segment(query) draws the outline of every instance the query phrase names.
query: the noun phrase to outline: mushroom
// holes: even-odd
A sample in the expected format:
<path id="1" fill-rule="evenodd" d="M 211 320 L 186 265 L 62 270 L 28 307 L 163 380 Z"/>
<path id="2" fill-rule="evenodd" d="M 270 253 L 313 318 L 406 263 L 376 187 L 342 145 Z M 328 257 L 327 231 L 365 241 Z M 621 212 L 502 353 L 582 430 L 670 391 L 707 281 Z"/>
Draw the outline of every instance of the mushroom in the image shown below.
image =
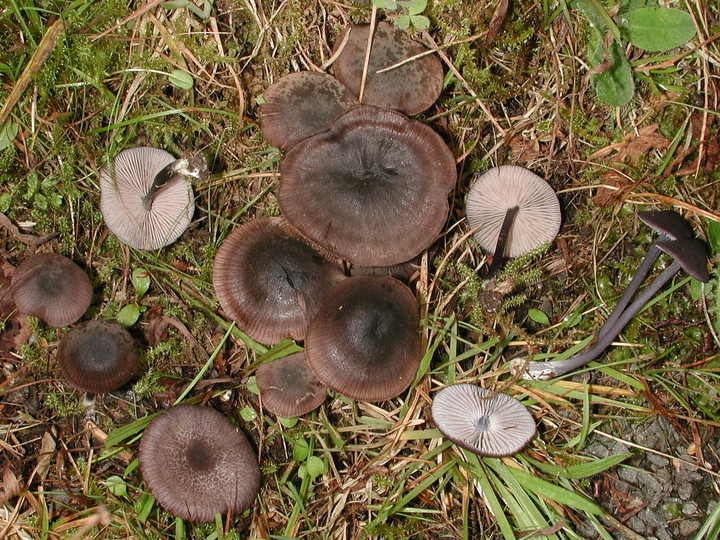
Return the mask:
<path id="1" fill-rule="evenodd" d="M 304 353 L 296 353 L 262 364 L 256 372 L 256 380 L 263 406 L 269 411 L 281 417 L 290 418 L 303 415 L 319 407 L 327 397 L 327 388 L 321 384 L 310 370 L 305 359 Z"/>
<path id="2" fill-rule="evenodd" d="M 194 522 L 213 522 L 215 514 L 238 514 L 253 504 L 259 488 L 260 472 L 257 458 L 246 437 L 223 415 L 211 407 L 187 405 L 179 405 L 170 408 L 152 420 L 144 432 L 139 449 L 139 458 L 142 475 L 152 494 L 160 505 L 175 516 Z"/>
<path id="3" fill-rule="evenodd" d="M 282 179 L 278 193 L 279 204 L 284 217 L 306 237 L 339 257 L 359 266 L 387 266 L 408 261 L 426 249 L 440 232 L 446 220 L 449 209 L 447 198 L 456 181 L 455 161 L 449 148 L 432 129 L 397 112 L 360 105 L 341 116 L 330 130 L 301 141 L 287 152 L 280 164 Z"/>
<path id="4" fill-rule="evenodd" d="M 21 313 L 38 317 L 51 326 L 67 326 L 79 320 L 87 310 L 92 300 L 92 286 L 86 273 L 76 264 L 66 257 L 58 254 L 36 254 L 28 258 L 14 270 L 11 281 L 11 288 L 15 304 Z"/>
<path id="5" fill-rule="evenodd" d="M 377 23 L 372 40 L 364 87 L 360 101 L 365 104 L 396 110 L 412 116 L 430 107 L 437 99 L 442 89 L 444 74 L 439 58 L 422 44 L 412 39 L 402 30 L 385 21 Z M 334 54 L 339 54 L 333 65 L 335 76 L 357 96 L 360 96 L 369 39 L 370 24 L 361 24 L 350 27 L 336 41 Z M 402 65 L 396 65 L 403 61 L 407 61 Z M 378 72 L 389 67 L 388 71 Z"/>
<path id="6" fill-rule="evenodd" d="M 235 229 L 221 245 L 216 255 L 213 270 L 213 284 L 222 308 L 237 323 L 239 328 L 261 343 L 274 344 L 285 338 L 303 340 L 307 329 L 328 290 L 343 277 L 340 268 L 333 265 L 289 228 L 285 222 L 278 218 L 260 218 L 248 222 Z"/>
<path id="7" fill-rule="evenodd" d="M 328 130 L 339 116 L 359 104 L 349 89 L 332 76 L 323 73 L 304 71 L 288 74 L 273 82 L 263 94 L 264 102 L 260 107 L 261 117 L 260 123 L 263 133 L 270 143 L 284 151 L 300 141 L 311 136 Z"/>
<path id="8" fill-rule="evenodd" d="M 123 150 L 113 160 L 111 165 L 103 170 L 100 175 L 101 202 L 100 206 L 107 227 L 124 243 L 141 250 L 155 250 L 175 242 L 188 227 L 194 212 L 194 194 L 187 178 L 200 178 L 206 171 L 204 162 L 200 159 L 176 159 L 166 151 L 150 147 L 138 147 Z"/>
<path id="9" fill-rule="evenodd" d="M 135 342 L 127 330 L 115 322 L 106 320 L 94 320 L 82 323 L 69 331 L 61 340 L 57 355 L 59 365 L 63 375 L 71 385 L 83 391 L 93 394 L 108 392 L 118 389 L 129 381 L 138 369 L 138 354 Z"/>
<path id="10" fill-rule="evenodd" d="M 441 389 L 435 396 L 432 402 L 431 410 L 433 421 L 444 436 L 455 444 L 482 456 L 498 457 L 507 456 L 517 453 L 531 441 L 536 431 L 535 421 L 527 408 L 516 399 L 504 393 L 492 392 L 472 384 L 454 384 Z"/>
<path id="11" fill-rule="evenodd" d="M 558 198 L 548 183 L 537 175 L 522 167 L 511 165 L 504 165 L 491 169 L 476 177 L 470 188 L 466 201 L 466 216 L 475 238 L 486 251 L 494 252 L 493 262 L 488 272 L 488 279 L 493 277 L 501 267 L 505 257 L 514 258 L 527 253 L 554 239 L 560 229 L 561 215 Z"/>
<path id="12" fill-rule="evenodd" d="M 391 277 L 378 278 L 359 276 L 347 278 L 331 289 L 307 332 L 305 350 L 307 362 L 319 381 L 340 394 L 362 401 L 379 401 L 388 400 L 400 394 L 410 385 L 417 370 L 423 353 L 419 333 L 419 306 L 408 286 Z"/>

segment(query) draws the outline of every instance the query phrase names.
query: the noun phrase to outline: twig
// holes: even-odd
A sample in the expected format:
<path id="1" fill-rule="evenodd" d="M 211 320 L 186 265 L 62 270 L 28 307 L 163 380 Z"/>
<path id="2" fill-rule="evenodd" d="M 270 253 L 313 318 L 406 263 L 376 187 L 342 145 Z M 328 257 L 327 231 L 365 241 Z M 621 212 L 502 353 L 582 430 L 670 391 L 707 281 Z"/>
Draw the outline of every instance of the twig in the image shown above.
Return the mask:
<path id="1" fill-rule="evenodd" d="M 59 234 L 56 232 L 40 236 L 33 236 L 35 235 L 21 233 L 17 226 L 4 214 L 0 212 L 0 226 L 6 228 L 11 235 L 17 240 L 27 245 L 36 247 L 52 239 Z"/>

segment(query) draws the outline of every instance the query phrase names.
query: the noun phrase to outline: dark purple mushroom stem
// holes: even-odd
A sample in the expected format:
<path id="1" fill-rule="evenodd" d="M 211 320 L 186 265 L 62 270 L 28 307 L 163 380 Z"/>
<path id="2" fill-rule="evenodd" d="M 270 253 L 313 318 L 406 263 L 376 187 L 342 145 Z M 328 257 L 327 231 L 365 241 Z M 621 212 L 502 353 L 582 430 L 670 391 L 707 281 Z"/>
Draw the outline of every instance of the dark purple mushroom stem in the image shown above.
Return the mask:
<path id="1" fill-rule="evenodd" d="M 181 158 L 170 163 L 161 169 L 156 175 L 147 192 L 142 199 L 145 209 L 149 210 L 152 208 L 153 202 L 158 192 L 172 180 L 180 175 L 195 178 L 199 178 L 202 170 L 202 164 L 198 162 L 193 162 L 186 158 Z"/>
<path id="2" fill-rule="evenodd" d="M 490 279 L 495 276 L 502 266 L 505 260 L 506 245 L 516 216 L 519 210 L 519 206 L 514 206 L 507 210 L 500 230 L 492 262 L 487 274 L 486 279 Z"/>

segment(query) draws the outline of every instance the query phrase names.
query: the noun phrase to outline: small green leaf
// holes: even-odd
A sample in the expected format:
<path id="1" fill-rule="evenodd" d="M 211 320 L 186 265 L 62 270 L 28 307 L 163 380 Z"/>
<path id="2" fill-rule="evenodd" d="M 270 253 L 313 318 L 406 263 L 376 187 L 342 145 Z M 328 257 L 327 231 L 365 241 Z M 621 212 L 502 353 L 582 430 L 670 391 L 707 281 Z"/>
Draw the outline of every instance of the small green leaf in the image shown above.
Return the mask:
<path id="1" fill-rule="evenodd" d="M 313 480 L 317 477 L 325 473 L 326 469 L 326 464 L 324 460 L 316 456 L 309 456 L 306 463 L 307 472 Z"/>
<path id="2" fill-rule="evenodd" d="M 297 462 L 304 462 L 308 457 L 310 453 L 308 444 L 305 439 L 300 438 L 293 441 L 293 460 Z"/>
<path id="3" fill-rule="evenodd" d="M 17 135 L 19 130 L 18 124 L 13 121 L 9 120 L 0 130 L 0 151 L 1 151 L 10 146 Z"/>
<path id="4" fill-rule="evenodd" d="M 681 46 L 691 39 L 696 33 L 695 25 L 690 14 L 680 9 L 647 7 L 634 10 L 627 13 L 621 22 L 625 28 L 630 42 L 637 47 L 649 51 L 664 51 Z"/>
<path id="5" fill-rule="evenodd" d="M 398 27 L 404 30 L 406 30 L 410 27 L 411 19 L 409 15 L 400 15 L 395 18 L 393 22 Z"/>
<path id="6" fill-rule="evenodd" d="M 534 308 L 528 309 L 528 317 L 535 322 L 539 324 L 545 325 L 549 325 L 550 321 L 547 315 L 542 311 Z"/>
<path id="7" fill-rule="evenodd" d="M 412 16 L 417 15 L 423 12 L 427 5 L 427 0 L 402 0 L 397 3 L 408 11 L 408 15 Z"/>
<path id="8" fill-rule="evenodd" d="M 132 274 L 132 284 L 136 291 L 137 297 L 137 301 L 139 302 L 149 289 L 151 282 L 150 274 L 146 269 L 142 268 L 136 268 Z"/>
<path id="9" fill-rule="evenodd" d="M 245 407 L 239 411 L 242 419 L 247 422 L 251 422 L 257 419 L 257 414 L 255 410 L 251 407 Z"/>
<path id="10" fill-rule="evenodd" d="M 426 17 L 422 15 L 415 15 L 411 17 L 411 25 L 417 30 L 425 30 L 429 28 L 430 24 L 430 20 Z"/>
<path id="11" fill-rule="evenodd" d="M 714 256 L 720 254 L 720 222 L 710 221 L 707 225 L 707 236 L 711 251 Z"/>
<path id="12" fill-rule="evenodd" d="M 12 201 L 12 197 L 10 193 L 3 193 L 1 194 L 0 195 L 0 212 L 4 213 L 8 211 L 11 205 Z"/>
<path id="13" fill-rule="evenodd" d="M 120 476 L 114 475 L 107 478 L 104 482 L 107 487 L 112 494 L 116 496 L 127 496 L 127 486 L 124 481 Z"/>
<path id="14" fill-rule="evenodd" d="M 194 85 L 194 79 L 191 74 L 183 70 L 173 70 L 168 74 L 168 78 L 169 82 L 175 86 L 183 89 L 188 90 L 192 89 Z"/>
<path id="15" fill-rule="evenodd" d="M 396 10 L 398 6 L 397 2 L 393 0 L 373 0 L 373 4 L 379 9 Z"/>
<path id="16" fill-rule="evenodd" d="M 138 305 L 133 303 L 126 306 L 121 310 L 117 317 L 117 321 L 122 327 L 128 328 L 134 325 L 137 321 L 140 315 L 140 311 Z"/>
<path id="17" fill-rule="evenodd" d="M 619 107 L 627 104 L 632 97 L 634 90 L 634 85 L 631 68 L 622 48 L 618 43 L 612 42 L 608 50 L 610 64 L 604 72 L 595 74 L 590 78 L 593 84 L 598 97 L 610 105 Z"/>
<path id="18" fill-rule="evenodd" d="M 280 423 L 284 426 L 288 428 L 291 428 L 298 424 L 299 419 L 296 417 L 291 418 L 287 418 L 279 417 L 278 419 Z"/>
<path id="19" fill-rule="evenodd" d="M 246 384 L 246 389 L 252 393 L 256 395 L 259 395 L 259 389 L 257 385 L 256 378 L 255 376 L 251 376 L 248 380 Z"/>

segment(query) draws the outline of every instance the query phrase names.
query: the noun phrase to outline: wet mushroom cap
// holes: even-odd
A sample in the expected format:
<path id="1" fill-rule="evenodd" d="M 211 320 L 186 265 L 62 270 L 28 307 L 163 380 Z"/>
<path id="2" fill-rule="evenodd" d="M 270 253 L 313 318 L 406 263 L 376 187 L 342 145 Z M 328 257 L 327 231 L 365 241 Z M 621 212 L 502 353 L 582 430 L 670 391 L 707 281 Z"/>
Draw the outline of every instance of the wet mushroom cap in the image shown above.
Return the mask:
<path id="1" fill-rule="evenodd" d="M 436 394 L 433 400 L 431 409 L 433 421 L 446 438 L 459 446 L 482 456 L 501 457 L 517 453 L 531 441 L 536 431 L 536 424 L 528 409 L 516 399 L 504 393 L 494 393 L 472 384 L 458 384 L 445 387 Z"/>
<path id="2" fill-rule="evenodd" d="M 11 289 L 16 306 L 21 313 L 38 317 L 51 326 L 63 327 L 73 323 L 80 319 L 87 310 L 92 300 L 92 288 L 89 278 L 83 269 L 66 257 L 58 254 L 37 254 L 28 258 L 14 270 L 11 281 Z"/>
<path id="3" fill-rule="evenodd" d="M 64 376 L 71 385 L 86 392 L 95 393 L 109 392 L 118 389 L 129 381 L 138 369 L 138 354 L 135 342 L 127 330 L 113 321 L 101 320 L 83 322 L 69 331 L 60 342 L 57 356 L 59 365 Z"/>
<path id="4" fill-rule="evenodd" d="M 260 473 L 257 458 L 245 435 L 240 431 L 223 415 L 211 407 L 187 405 L 179 405 L 170 408 L 152 420 L 144 432 L 139 449 L 140 468 L 146 484 L 159 504 L 175 516 L 194 522 L 212 522 L 216 513 L 236 515 L 252 505 L 259 489 Z"/>
<path id="5" fill-rule="evenodd" d="M 427 109 L 436 101 L 442 89 L 444 75 L 441 63 L 436 54 L 426 54 L 420 57 L 415 56 L 429 52 L 425 46 L 409 37 L 407 33 L 387 22 L 381 21 L 377 25 L 373 39 L 362 103 L 379 107 L 397 110 L 408 115 L 414 115 Z M 334 53 L 343 48 L 333 65 L 335 76 L 357 96 L 359 95 L 367 48 L 370 24 L 359 24 L 351 27 L 336 40 Z M 412 57 L 416 57 L 405 64 L 382 73 L 376 72 Z"/>
<path id="6" fill-rule="evenodd" d="M 138 147 L 123 150 L 114 158 L 110 167 L 103 169 L 100 176 L 101 201 L 100 206 L 106 225 L 123 243 L 142 250 L 155 250 L 166 246 L 176 241 L 185 231 L 191 222 L 195 207 L 193 190 L 189 182 L 183 177 L 179 175 L 172 179 L 158 191 L 149 207 L 145 203 L 144 197 L 148 194 L 157 173 L 176 160 L 172 154 L 160 149 L 149 147 Z"/>
<path id="7" fill-rule="evenodd" d="M 264 344 L 274 344 L 285 338 L 303 340 L 307 329 L 328 290 L 343 277 L 340 268 L 331 263 L 290 229 L 283 220 L 276 218 L 259 218 L 248 222 L 235 229 L 222 244 L 216 255 L 213 271 L 213 284 L 222 308 L 250 337 Z"/>
<path id="8" fill-rule="evenodd" d="M 704 243 L 698 239 L 692 238 L 680 238 L 675 240 L 657 240 L 656 245 L 663 251 L 673 257 L 682 268 L 691 276 L 704 283 L 708 282 L 710 277 L 707 267 L 707 251 Z"/>
<path id="9" fill-rule="evenodd" d="M 284 217 L 306 237 L 339 257 L 359 266 L 388 266 L 410 260 L 429 246 L 442 229 L 448 214 L 448 194 L 455 184 L 456 170 L 452 153 L 440 136 L 430 128 L 397 112 L 364 106 L 360 106 L 341 116 L 330 130 L 302 141 L 288 151 L 281 162 L 280 169 L 282 178 L 278 193 L 279 204 Z"/>
<path id="10" fill-rule="evenodd" d="M 558 198 L 548 183 L 537 175 L 522 167 L 511 165 L 503 165 L 489 170 L 477 176 L 470 188 L 466 202 L 466 216 L 475 238 L 485 251 L 494 252 L 507 210 L 518 207 L 506 246 L 506 255 L 512 258 L 525 254 L 553 240 L 559 231 L 561 220 L 561 213 Z"/>
<path id="11" fill-rule="evenodd" d="M 411 384 L 419 365 L 422 353 L 419 331 L 419 308 L 415 297 L 407 286 L 392 277 L 377 278 L 360 276 L 346 279 L 333 288 L 309 328 L 305 343 L 305 353 L 308 364 L 321 383 L 343 395 L 363 401 L 381 401 L 390 399 L 400 394 Z"/>
<path id="12" fill-rule="evenodd" d="M 685 238 L 691 238 L 693 235 L 693 231 L 688 221 L 675 211 L 669 210 L 658 210 L 654 211 L 641 211 L 637 213 L 639 219 L 659 233 L 664 235 L 672 239 Z"/>
<path id="13" fill-rule="evenodd" d="M 327 397 L 327 388 L 321 383 L 317 379 L 308 367 L 304 353 L 297 353 L 262 364 L 256 372 L 256 381 L 262 400 L 263 406 L 269 411 L 281 417 L 290 418 L 303 415 L 319 407 Z"/>
<path id="14" fill-rule="evenodd" d="M 285 151 L 303 139 L 328 130 L 339 116 L 359 104 L 352 92 L 335 78 L 325 73 L 303 71 L 288 74 L 273 82 L 263 94 L 264 102 L 260 107 L 261 117 L 260 123 L 264 135 L 270 143 Z"/>

